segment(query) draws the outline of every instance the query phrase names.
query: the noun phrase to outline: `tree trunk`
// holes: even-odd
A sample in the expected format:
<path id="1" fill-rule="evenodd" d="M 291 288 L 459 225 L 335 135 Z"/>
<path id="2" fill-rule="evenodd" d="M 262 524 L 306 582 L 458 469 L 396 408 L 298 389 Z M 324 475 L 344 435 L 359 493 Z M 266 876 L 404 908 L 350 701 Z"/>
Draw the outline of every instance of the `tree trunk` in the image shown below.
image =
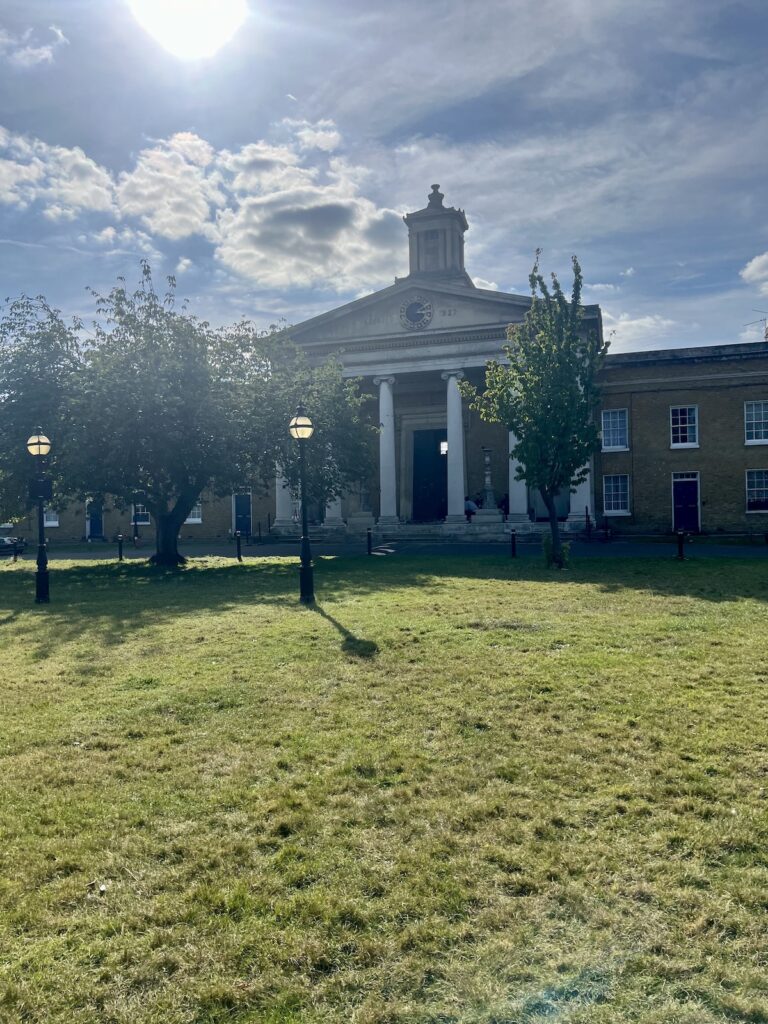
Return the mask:
<path id="1" fill-rule="evenodd" d="M 173 511 L 156 515 L 156 529 L 157 549 L 156 553 L 150 560 L 153 564 L 174 567 L 185 564 L 186 558 L 178 552 L 178 534 L 187 514 L 181 515 L 177 507 Z"/>
<path id="2" fill-rule="evenodd" d="M 540 493 L 547 509 L 548 513 L 552 539 L 552 554 L 553 564 L 558 568 L 563 568 L 563 556 L 561 539 L 554 494 L 542 489 Z"/>

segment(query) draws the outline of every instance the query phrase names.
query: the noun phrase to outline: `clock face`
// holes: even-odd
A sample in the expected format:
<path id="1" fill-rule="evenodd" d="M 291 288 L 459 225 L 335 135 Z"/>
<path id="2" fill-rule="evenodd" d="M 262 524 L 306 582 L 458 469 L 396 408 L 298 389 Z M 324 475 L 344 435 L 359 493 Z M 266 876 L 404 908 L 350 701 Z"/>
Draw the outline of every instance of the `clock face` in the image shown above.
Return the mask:
<path id="1" fill-rule="evenodd" d="M 416 295 L 404 302 L 401 307 L 400 312 L 401 323 L 407 328 L 413 330 L 422 329 L 428 326 L 432 319 L 433 312 L 431 303 L 422 296 Z"/>

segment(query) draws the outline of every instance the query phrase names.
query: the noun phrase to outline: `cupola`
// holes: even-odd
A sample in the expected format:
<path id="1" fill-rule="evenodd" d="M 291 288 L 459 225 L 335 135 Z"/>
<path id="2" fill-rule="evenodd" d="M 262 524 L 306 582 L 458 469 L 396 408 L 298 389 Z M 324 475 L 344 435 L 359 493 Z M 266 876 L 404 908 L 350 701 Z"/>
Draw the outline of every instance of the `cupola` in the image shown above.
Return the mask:
<path id="1" fill-rule="evenodd" d="M 444 196 L 439 190 L 439 184 L 432 184 L 427 206 L 423 209 L 405 215 L 404 220 L 409 230 L 409 277 L 447 279 L 473 287 L 472 282 L 464 269 L 464 234 L 468 227 L 464 211 L 443 205 Z"/>

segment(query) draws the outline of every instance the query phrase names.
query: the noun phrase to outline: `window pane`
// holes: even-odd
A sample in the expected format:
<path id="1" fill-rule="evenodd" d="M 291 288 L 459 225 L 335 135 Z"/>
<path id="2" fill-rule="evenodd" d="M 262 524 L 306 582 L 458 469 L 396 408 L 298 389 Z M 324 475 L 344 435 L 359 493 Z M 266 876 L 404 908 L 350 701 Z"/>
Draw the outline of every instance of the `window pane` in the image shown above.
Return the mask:
<path id="1" fill-rule="evenodd" d="M 619 475 L 609 475 L 603 477 L 604 493 L 604 513 L 629 512 L 629 476 L 625 474 Z"/>
<path id="2" fill-rule="evenodd" d="M 628 415 L 626 409 L 616 409 L 614 410 L 604 410 L 602 414 L 602 448 L 628 448 Z"/>
<path id="3" fill-rule="evenodd" d="M 143 504 L 134 504 L 133 509 L 133 520 L 136 525 L 150 525 L 150 516 L 147 509 Z"/>
<path id="4" fill-rule="evenodd" d="M 753 401 L 745 403 L 745 441 L 768 441 L 768 401 Z"/>
<path id="5" fill-rule="evenodd" d="M 198 523 L 202 522 L 202 508 L 200 503 L 197 503 L 190 512 L 185 522 L 188 523 Z"/>
<path id="6" fill-rule="evenodd" d="M 689 407 L 671 407 L 671 445 L 694 444 L 698 443 L 697 422 L 697 406 Z"/>
<path id="7" fill-rule="evenodd" d="M 752 470 L 747 472 L 747 511 L 768 511 L 768 470 Z"/>

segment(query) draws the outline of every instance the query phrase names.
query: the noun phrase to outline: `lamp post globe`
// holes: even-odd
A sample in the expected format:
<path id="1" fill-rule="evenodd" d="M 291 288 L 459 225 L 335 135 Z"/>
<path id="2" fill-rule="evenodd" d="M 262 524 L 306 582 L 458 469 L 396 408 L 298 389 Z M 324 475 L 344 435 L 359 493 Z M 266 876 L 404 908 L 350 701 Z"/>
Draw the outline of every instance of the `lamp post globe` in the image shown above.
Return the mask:
<path id="1" fill-rule="evenodd" d="M 44 457 L 48 455 L 51 449 L 51 443 L 48 437 L 38 428 L 38 432 L 30 437 L 27 441 L 27 449 L 30 455 L 34 457 Z"/>
<path id="2" fill-rule="evenodd" d="M 289 432 L 291 437 L 298 442 L 300 462 L 300 493 L 302 532 L 300 543 L 300 602 L 307 604 L 314 604 L 314 585 L 308 525 L 306 491 L 306 475 L 305 444 L 312 436 L 315 428 L 301 403 L 289 424 Z"/>
<path id="3" fill-rule="evenodd" d="M 35 603 L 49 603 L 49 581 L 48 562 L 45 535 L 45 501 L 51 498 L 51 481 L 44 476 L 45 459 L 50 452 L 52 446 L 49 438 L 39 429 L 27 440 L 27 450 L 35 461 L 35 475 L 33 479 L 30 496 L 37 501 L 38 525 L 38 550 L 36 563 L 37 567 L 35 579 Z"/>

